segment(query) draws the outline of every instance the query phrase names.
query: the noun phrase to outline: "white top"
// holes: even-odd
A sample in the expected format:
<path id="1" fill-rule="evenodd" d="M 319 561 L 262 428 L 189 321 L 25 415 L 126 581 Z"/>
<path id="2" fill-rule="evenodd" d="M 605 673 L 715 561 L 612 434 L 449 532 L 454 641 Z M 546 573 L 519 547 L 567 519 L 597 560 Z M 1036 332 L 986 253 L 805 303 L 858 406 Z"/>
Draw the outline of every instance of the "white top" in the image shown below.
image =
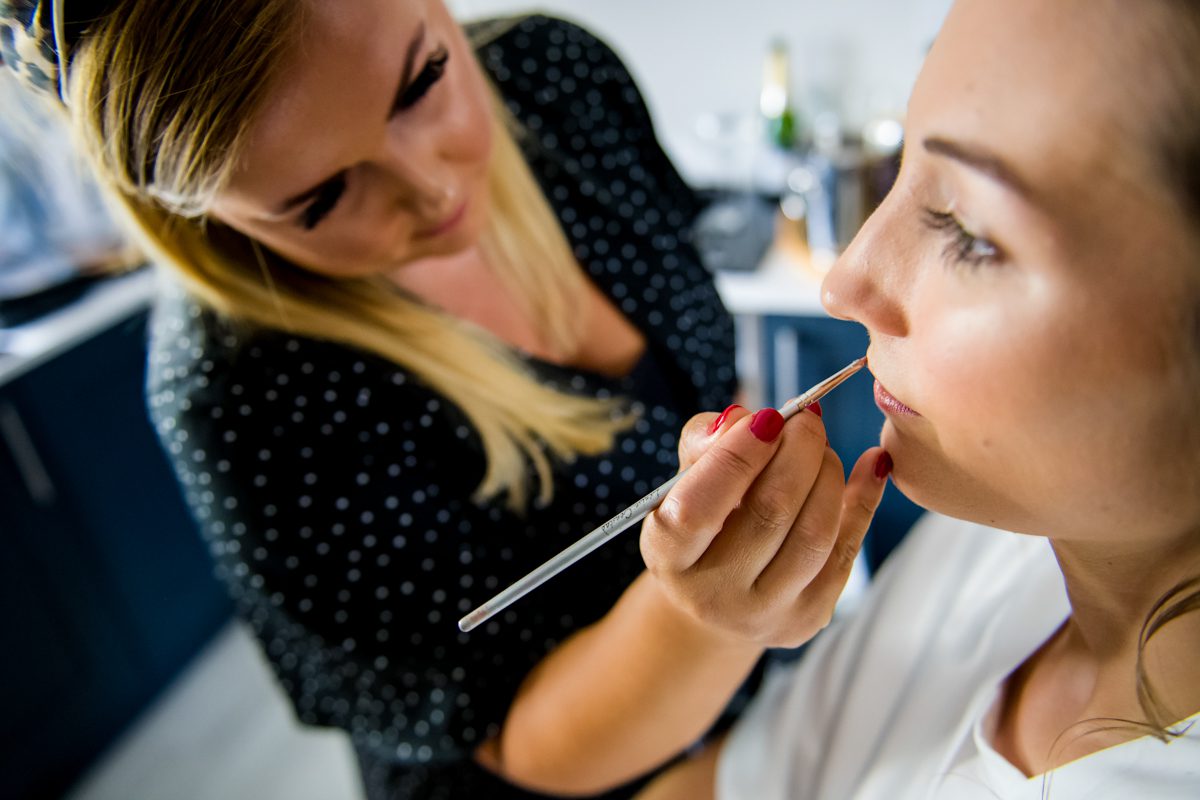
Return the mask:
<path id="1" fill-rule="evenodd" d="M 1006 677 L 1060 627 L 1069 611 L 1063 580 L 1047 540 L 1003 532 L 930 514 L 923 518 L 883 569 L 857 614 L 827 629 L 798 664 L 774 672 L 727 741 L 717 770 L 717 797 L 722 800 L 1038 800 L 1073 800 L 1104 798 L 1200 798 L 1200 725 L 1191 724 L 1184 737 L 1165 744 L 1148 736 L 1097 752 L 1058 768 L 1044 777 L 1027 778 L 989 745 L 990 716 Z"/>

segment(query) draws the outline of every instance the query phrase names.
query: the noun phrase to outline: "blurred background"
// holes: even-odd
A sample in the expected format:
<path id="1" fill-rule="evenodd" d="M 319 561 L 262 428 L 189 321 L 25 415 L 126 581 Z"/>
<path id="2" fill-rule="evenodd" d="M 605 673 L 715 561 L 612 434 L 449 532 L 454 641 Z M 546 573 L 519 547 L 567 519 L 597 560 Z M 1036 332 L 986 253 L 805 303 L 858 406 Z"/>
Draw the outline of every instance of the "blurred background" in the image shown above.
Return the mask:
<path id="1" fill-rule="evenodd" d="M 300 729 L 248 636 L 236 622 L 146 419 L 142 398 L 146 310 L 156 287 L 148 268 L 113 276 L 109 269 L 127 254 L 89 184 L 73 164 L 62 128 L 3 80 L 0 84 L 0 547 L 0 649 L 8 656 L 0 662 L 0 798 L 68 797 L 74 800 L 137 800 L 361 797 L 348 744 L 339 733 Z M 695 239 L 739 328 L 739 374 L 752 403 L 776 405 L 865 352 L 865 336 L 855 326 L 828 319 L 819 305 L 819 279 L 890 186 L 897 169 L 907 98 L 922 60 L 950 4 L 949 0 L 748 0 L 721 4 L 679 0 L 547 0 L 535 8 L 506 0 L 450 0 L 460 20 L 537 11 L 570 18 L 609 42 L 628 66 L 648 103 L 660 140 L 682 174 L 707 202 Z M 882 419 L 871 399 L 869 378 L 862 374 L 824 403 L 831 442 L 847 461 L 875 442 Z M 889 488 L 849 597 L 850 601 L 910 525 L 918 511 Z"/>

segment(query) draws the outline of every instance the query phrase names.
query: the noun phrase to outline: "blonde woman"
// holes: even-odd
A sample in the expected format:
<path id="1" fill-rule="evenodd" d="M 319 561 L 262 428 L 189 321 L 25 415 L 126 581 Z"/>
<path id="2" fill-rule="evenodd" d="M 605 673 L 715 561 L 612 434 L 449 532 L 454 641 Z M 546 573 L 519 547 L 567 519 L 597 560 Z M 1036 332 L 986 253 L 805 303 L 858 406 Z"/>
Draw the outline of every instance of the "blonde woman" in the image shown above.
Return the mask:
<path id="1" fill-rule="evenodd" d="M 454 624 L 462 614 L 674 472 L 677 430 L 697 409 L 728 404 L 734 391 L 731 323 L 687 238 L 696 203 L 661 151 L 636 88 L 611 50 L 574 25 L 538 16 L 472 28 L 473 45 L 439 0 L 130 0 L 103 2 L 17 0 L 0 4 L 2 57 L 23 79 L 61 99 L 99 177 L 150 258 L 169 275 L 171 286 L 156 311 L 147 391 L 153 419 L 229 587 L 303 723 L 341 727 L 352 736 L 370 798 L 499 798 L 531 796 L 514 782 L 558 792 L 601 788 L 576 775 L 595 744 L 584 722 L 620 706 L 587 709 L 591 688 L 577 685 L 571 659 L 609 665 L 607 680 L 619 680 L 627 620 L 605 615 L 642 568 L 635 540 L 619 542 L 479 632 L 461 635 Z"/>

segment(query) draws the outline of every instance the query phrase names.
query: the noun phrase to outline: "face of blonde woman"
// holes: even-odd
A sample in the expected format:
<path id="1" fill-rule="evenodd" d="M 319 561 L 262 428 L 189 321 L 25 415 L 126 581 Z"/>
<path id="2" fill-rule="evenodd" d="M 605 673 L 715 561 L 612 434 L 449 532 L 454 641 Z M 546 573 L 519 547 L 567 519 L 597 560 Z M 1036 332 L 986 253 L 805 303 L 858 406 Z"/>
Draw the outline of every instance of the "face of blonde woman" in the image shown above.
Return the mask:
<path id="1" fill-rule="evenodd" d="M 1156 61 L 1154 38 L 1139 35 L 1146 7 L 1107 0 L 961 0 L 952 11 L 929 57 L 910 103 L 903 168 L 897 185 L 836 266 L 823 285 L 826 307 L 869 328 L 877 401 L 887 416 L 881 440 L 895 459 L 895 480 L 902 491 L 927 507 L 995 526 L 1073 540 L 1140 545 L 1142 537 L 1160 536 L 1195 545 L 1200 514 L 1200 437 L 1197 432 L 1197 310 L 1200 306 L 1200 268 L 1192 225 L 1152 164 L 1146 123 L 1158 111 L 1152 88 L 1169 85 Z"/>
<path id="2" fill-rule="evenodd" d="M 263 110 L 253 124 L 248 145 L 232 183 L 216 200 L 210 215 L 305 268 L 333 276 L 360 276 L 386 273 L 414 260 L 458 253 L 475 244 L 488 213 L 486 178 L 491 149 L 491 106 L 486 84 L 462 32 L 439 0 L 315 0 L 305 3 L 301 37 L 280 53 L 283 63 Z"/>

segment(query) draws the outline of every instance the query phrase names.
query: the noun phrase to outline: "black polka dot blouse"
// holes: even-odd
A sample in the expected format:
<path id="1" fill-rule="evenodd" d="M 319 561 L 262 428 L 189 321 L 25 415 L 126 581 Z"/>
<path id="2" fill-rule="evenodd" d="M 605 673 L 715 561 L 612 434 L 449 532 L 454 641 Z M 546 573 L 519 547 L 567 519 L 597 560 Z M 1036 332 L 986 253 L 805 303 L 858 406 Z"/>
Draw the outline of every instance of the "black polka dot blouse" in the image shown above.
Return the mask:
<path id="1" fill-rule="evenodd" d="M 646 107 L 625 68 L 607 47 L 574 24 L 530 16 L 479 48 L 479 59 L 525 130 L 520 145 L 588 276 L 647 338 L 647 354 L 627 377 L 616 379 L 523 357 L 529 368 L 545 383 L 587 396 L 627 398 L 641 416 L 609 453 L 556 466 L 554 501 L 517 517 L 498 501 L 480 506 L 469 500 L 485 471 L 480 440 L 461 411 L 392 362 L 339 344 L 228 324 L 177 292 L 166 292 L 154 311 L 147 396 L 151 415 L 224 581 L 303 723 L 347 730 L 358 753 L 369 798 L 534 798 L 475 766 L 471 751 L 500 728 L 515 691 L 534 665 L 572 633 L 602 617 L 642 568 L 636 530 L 620 538 L 471 634 L 457 631 L 459 617 L 675 473 L 677 433 L 690 414 L 728 405 L 735 389 L 732 323 L 689 241 L 689 228 L 698 205 L 656 142 Z"/>

